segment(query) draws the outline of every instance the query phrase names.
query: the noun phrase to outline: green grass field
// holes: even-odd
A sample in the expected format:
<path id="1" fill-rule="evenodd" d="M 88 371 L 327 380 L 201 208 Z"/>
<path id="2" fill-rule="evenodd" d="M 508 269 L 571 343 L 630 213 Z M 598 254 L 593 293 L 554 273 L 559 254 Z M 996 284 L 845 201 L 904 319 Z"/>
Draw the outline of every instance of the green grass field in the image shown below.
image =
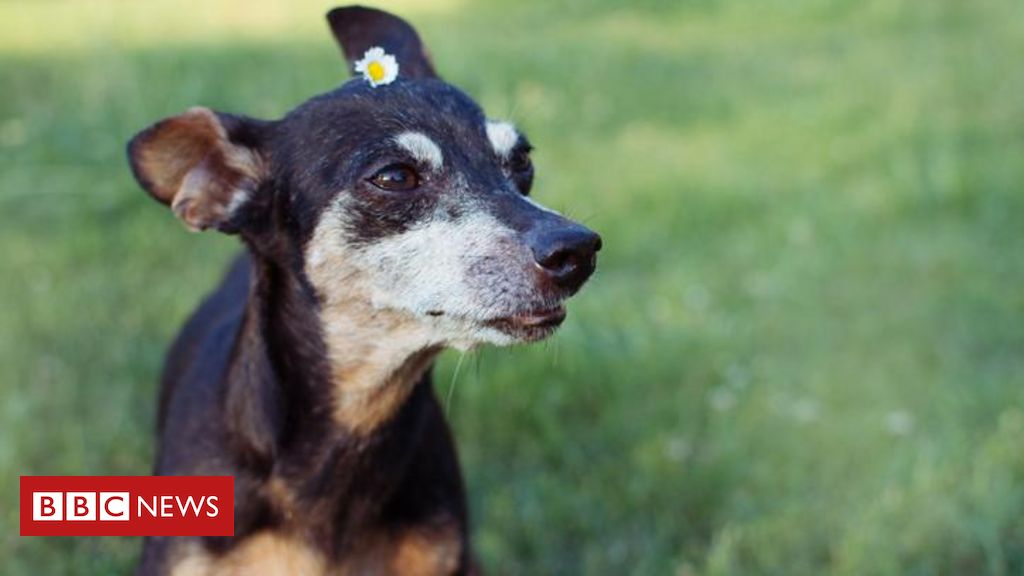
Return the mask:
<path id="1" fill-rule="evenodd" d="M 490 574 L 811 575 L 1024 574 L 1024 71 L 1024 4 L 1016 0 L 811 0 L 638 2 L 409 0 L 392 8 L 416 22 L 445 77 L 479 99 L 492 116 L 514 118 L 537 144 L 537 197 L 598 229 L 606 239 L 597 276 L 571 306 L 568 325 L 547 345 L 444 356 L 435 377 L 456 433 L 470 490 L 476 546 Z M 156 378 L 166 345 L 238 246 L 231 237 L 189 233 L 133 183 L 122 150 L 134 131 L 195 104 L 271 118 L 343 81 L 347 73 L 321 18 L 332 2 L 224 2 L 16 0 L 0 3 L 0 574 L 111 574 L 128 572 L 140 550 L 136 539 L 30 539 L 17 536 L 17 487 L 19 474 L 146 474 L 150 469 Z"/>

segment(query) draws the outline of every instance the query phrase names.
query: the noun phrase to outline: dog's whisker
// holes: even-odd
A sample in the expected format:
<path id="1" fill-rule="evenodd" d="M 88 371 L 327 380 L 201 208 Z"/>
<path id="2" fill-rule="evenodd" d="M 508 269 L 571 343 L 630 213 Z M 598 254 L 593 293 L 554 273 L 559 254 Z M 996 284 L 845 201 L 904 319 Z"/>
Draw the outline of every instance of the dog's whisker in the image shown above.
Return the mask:
<path id="1" fill-rule="evenodd" d="M 518 121 L 517 114 L 519 107 L 520 102 L 518 97 L 511 102 L 511 108 L 508 113 L 507 118 L 512 121 Z"/>
<path id="2" fill-rule="evenodd" d="M 471 352 L 461 352 L 452 376 L 446 397 L 445 404 L 445 414 L 450 417 L 450 405 L 454 389 L 465 358 Z"/>
<path id="3" fill-rule="evenodd" d="M 474 362 L 474 368 L 475 372 L 474 377 L 474 382 L 478 383 L 480 379 L 480 371 L 483 360 L 483 352 L 482 350 L 475 355 Z"/>

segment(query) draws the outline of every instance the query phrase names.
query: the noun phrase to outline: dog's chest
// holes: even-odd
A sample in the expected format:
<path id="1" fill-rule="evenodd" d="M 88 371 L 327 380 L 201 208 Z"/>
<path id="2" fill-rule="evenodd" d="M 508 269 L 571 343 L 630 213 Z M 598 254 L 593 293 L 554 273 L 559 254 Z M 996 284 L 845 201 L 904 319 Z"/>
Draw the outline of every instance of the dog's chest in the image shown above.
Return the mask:
<path id="1" fill-rule="evenodd" d="M 462 551 L 462 540 L 457 530 L 445 528 L 410 529 L 394 536 L 381 533 L 368 538 L 341 561 L 331 561 L 325 554 L 295 537 L 277 531 L 265 531 L 252 535 L 224 554 L 216 555 L 203 549 L 197 544 L 191 545 L 181 554 L 171 570 L 172 576 L 232 576 L 255 575 L 352 576 L 364 574 L 384 575 L 435 576 L 455 574 L 459 568 Z"/>
<path id="2" fill-rule="evenodd" d="M 205 550 L 197 543 L 190 543 L 180 555 L 171 572 L 171 576 L 229 576 L 249 574 L 300 574 L 314 576 L 325 576 L 329 574 L 326 558 L 316 550 L 295 539 L 279 533 L 267 531 L 252 535 L 224 554 L 216 555 Z"/>

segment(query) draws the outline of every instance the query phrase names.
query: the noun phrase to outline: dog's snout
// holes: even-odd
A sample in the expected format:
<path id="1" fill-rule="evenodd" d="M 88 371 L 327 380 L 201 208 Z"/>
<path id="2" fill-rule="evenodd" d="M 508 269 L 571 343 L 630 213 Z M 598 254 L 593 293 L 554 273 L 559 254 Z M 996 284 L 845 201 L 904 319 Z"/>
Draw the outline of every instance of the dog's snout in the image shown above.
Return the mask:
<path id="1" fill-rule="evenodd" d="M 594 232 L 581 226 L 572 226 L 552 230 L 535 235 L 531 247 L 536 265 L 559 287 L 574 292 L 579 289 L 594 271 L 596 264 L 596 254 L 601 248 L 602 242 L 600 236 Z"/>

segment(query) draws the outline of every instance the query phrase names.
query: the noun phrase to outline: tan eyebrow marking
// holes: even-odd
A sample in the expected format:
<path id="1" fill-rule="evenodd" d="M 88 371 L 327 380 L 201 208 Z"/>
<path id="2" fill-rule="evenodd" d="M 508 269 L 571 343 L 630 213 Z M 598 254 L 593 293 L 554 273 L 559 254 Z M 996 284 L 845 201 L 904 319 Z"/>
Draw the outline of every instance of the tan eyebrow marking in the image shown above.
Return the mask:
<path id="1" fill-rule="evenodd" d="M 414 158 L 419 161 L 428 164 L 433 170 L 439 170 L 443 165 L 443 154 L 439 146 L 431 139 L 421 132 L 409 131 L 398 135 L 394 140 L 398 145 L 404 149 Z"/>
<path id="2" fill-rule="evenodd" d="M 486 126 L 486 133 L 494 151 L 502 158 L 507 158 L 519 140 L 519 133 L 511 122 L 501 121 L 487 121 Z"/>

